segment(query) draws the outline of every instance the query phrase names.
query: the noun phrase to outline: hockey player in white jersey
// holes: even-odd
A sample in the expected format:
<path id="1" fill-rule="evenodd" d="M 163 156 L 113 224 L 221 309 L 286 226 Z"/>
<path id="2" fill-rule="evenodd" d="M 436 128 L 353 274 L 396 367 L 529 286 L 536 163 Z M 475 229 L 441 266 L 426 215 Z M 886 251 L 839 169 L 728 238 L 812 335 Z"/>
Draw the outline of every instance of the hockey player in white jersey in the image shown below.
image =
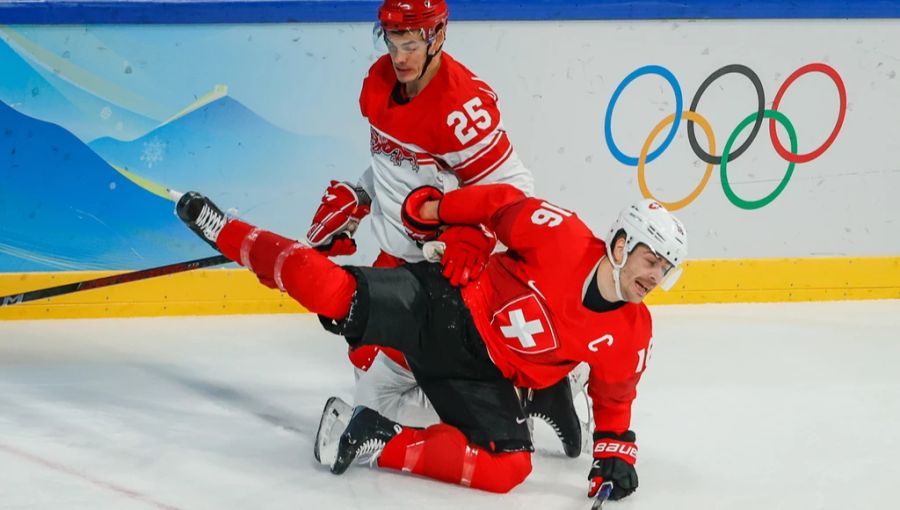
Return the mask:
<path id="1" fill-rule="evenodd" d="M 444 0 L 386 0 L 379 9 L 377 28 L 389 51 L 373 64 L 364 80 L 359 100 L 362 115 L 369 121 L 371 162 L 356 184 L 332 181 L 324 195 L 307 236 L 307 242 L 332 256 L 352 254 L 357 250 L 352 236 L 362 218 L 367 217 L 381 250 L 373 267 L 391 267 L 424 260 L 421 246 L 404 227 L 400 218 L 401 204 L 410 191 L 429 184 L 446 193 L 458 187 L 490 183 L 507 183 L 529 195 L 533 194 L 533 178 L 516 153 L 501 122 L 497 96 L 490 86 L 442 50 L 446 35 L 448 8 Z M 438 421 L 400 352 L 368 345 L 351 351 L 349 356 L 356 369 L 355 404 L 373 408 L 388 418 L 409 425 L 428 425 Z M 573 407 L 569 380 L 565 379 L 558 385 L 538 392 L 524 391 L 525 413 L 546 420 L 557 432 L 568 456 L 577 456 L 582 447 L 581 426 Z M 451 284 L 462 287 L 479 275 L 495 245 L 493 237 L 472 226 L 447 233 L 442 261 Z M 322 459 L 330 438 L 338 436 L 350 414 L 351 406 L 334 396 L 325 405 L 316 443 L 315 457 L 328 464 L 331 459 Z"/>

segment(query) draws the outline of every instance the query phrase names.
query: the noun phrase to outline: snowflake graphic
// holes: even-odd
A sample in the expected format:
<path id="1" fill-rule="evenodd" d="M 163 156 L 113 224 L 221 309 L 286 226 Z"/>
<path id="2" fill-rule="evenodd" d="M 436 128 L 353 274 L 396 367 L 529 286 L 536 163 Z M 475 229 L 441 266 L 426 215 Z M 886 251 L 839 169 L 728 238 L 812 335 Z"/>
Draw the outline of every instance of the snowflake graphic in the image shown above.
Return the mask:
<path id="1" fill-rule="evenodd" d="M 166 146 L 165 142 L 158 139 L 159 138 L 155 138 L 143 143 L 143 151 L 140 160 L 146 163 L 148 168 L 152 168 L 154 164 L 158 164 L 164 160 Z"/>

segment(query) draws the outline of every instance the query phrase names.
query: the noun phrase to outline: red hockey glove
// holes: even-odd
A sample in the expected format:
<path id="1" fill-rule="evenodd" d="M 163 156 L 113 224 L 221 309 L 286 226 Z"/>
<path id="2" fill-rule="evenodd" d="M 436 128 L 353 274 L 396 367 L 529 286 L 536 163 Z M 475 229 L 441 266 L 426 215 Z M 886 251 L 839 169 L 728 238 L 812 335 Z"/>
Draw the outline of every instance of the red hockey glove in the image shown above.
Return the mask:
<path id="1" fill-rule="evenodd" d="M 409 237 L 416 241 L 423 242 L 434 240 L 439 235 L 440 220 L 423 219 L 420 212 L 423 204 L 430 201 L 439 200 L 443 197 L 443 193 L 437 188 L 433 186 L 422 186 L 411 191 L 402 204 L 401 213 L 401 219 L 404 227 Z"/>
<path id="2" fill-rule="evenodd" d="M 588 476 L 589 484 L 588 497 L 595 497 L 603 481 L 613 481 L 613 488 L 609 500 L 619 500 L 633 493 L 638 486 L 638 478 L 634 466 L 638 449 L 635 444 L 636 437 L 634 431 L 629 430 L 621 434 L 616 434 L 612 432 L 594 432 L 594 447 L 593 454 L 594 460 Z"/>
<path id="3" fill-rule="evenodd" d="M 310 245 L 317 248 L 330 256 L 351 254 L 356 252 L 355 242 L 351 237 L 361 219 L 369 213 L 370 206 L 362 202 L 358 193 L 349 183 L 332 180 L 324 194 L 320 205 L 314 215 L 311 226 L 306 235 L 306 239 Z"/>
<path id="4" fill-rule="evenodd" d="M 355 241 L 348 232 L 342 232 L 333 236 L 330 241 L 326 244 L 321 245 L 316 248 L 329 257 L 355 254 L 357 246 Z"/>
<path id="5" fill-rule="evenodd" d="M 462 287 L 477 279 L 484 269 L 487 261 L 496 244 L 496 238 L 480 228 L 471 226 L 452 226 L 436 239 L 445 244 L 444 252 L 441 260 L 444 267 L 443 274 L 449 281 L 451 285 Z"/>

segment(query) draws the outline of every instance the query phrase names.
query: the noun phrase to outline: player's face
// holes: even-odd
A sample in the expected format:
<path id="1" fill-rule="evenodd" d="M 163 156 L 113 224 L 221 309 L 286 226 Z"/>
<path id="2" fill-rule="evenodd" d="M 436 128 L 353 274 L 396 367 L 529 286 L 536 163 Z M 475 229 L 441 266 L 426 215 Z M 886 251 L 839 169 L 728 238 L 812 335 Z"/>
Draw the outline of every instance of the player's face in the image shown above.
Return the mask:
<path id="1" fill-rule="evenodd" d="M 628 257 L 625 264 L 620 273 L 620 282 L 623 296 L 628 302 L 635 303 L 642 302 L 646 296 L 656 287 L 667 273 L 672 269 L 672 265 L 643 244 L 638 244 Z"/>
<path id="2" fill-rule="evenodd" d="M 385 40 L 398 81 L 402 83 L 408 83 L 414 81 L 420 77 L 427 57 L 428 45 L 423 38 L 421 31 L 402 31 L 400 32 L 389 32 L 385 34 Z"/>

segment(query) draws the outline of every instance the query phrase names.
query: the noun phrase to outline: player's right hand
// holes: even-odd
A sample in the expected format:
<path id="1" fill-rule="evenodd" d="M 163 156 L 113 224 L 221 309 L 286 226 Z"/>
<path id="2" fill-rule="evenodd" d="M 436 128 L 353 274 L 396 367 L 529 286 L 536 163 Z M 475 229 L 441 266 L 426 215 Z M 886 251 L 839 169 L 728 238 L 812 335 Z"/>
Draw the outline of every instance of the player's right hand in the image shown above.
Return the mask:
<path id="1" fill-rule="evenodd" d="M 366 204 L 362 204 L 356 191 L 349 183 L 332 180 L 325 192 L 318 208 L 314 215 L 311 226 L 306 235 L 306 239 L 310 245 L 317 248 L 328 256 L 347 255 L 355 253 L 356 245 L 352 235 L 361 219 L 369 213 L 370 207 Z"/>
<path id="2" fill-rule="evenodd" d="M 448 279 L 452 286 L 462 287 L 477 279 L 483 271 L 490 256 L 496 244 L 496 238 L 492 235 L 478 227 L 461 225 L 450 227 L 436 239 L 440 242 L 443 242 L 445 246 L 441 261 L 444 267 L 443 276 Z"/>
<path id="3" fill-rule="evenodd" d="M 436 219 L 426 219 L 422 217 L 421 212 L 422 206 L 427 202 L 439 200 L 443 197 L 443 192 L 434 186 L 422 186 L 411 191 L 404 200 L 401 209 L 401 220 L 409 237 L 418 242 L 426 242 L 436 239 L 440 233 L 440 221 Z"/>
<path id="4" fill-rule="evenodd" d="M 593 498 L 599 490 L 602 483 L 606 481 L 613 481 L 613 489 L 609 499 L 614 500 L 619 500 L 633 493 L 638 486 L 638 479 L 634 464 L 636 460 L 637 448 L 635 441 L 636 437 L 634 431 L 628 430 L 621 434 L 610 432 L 594 432 L 594 446 L 593 455 L 594 459 L 588 477 L 589 482 L 588 497 Z"/>

